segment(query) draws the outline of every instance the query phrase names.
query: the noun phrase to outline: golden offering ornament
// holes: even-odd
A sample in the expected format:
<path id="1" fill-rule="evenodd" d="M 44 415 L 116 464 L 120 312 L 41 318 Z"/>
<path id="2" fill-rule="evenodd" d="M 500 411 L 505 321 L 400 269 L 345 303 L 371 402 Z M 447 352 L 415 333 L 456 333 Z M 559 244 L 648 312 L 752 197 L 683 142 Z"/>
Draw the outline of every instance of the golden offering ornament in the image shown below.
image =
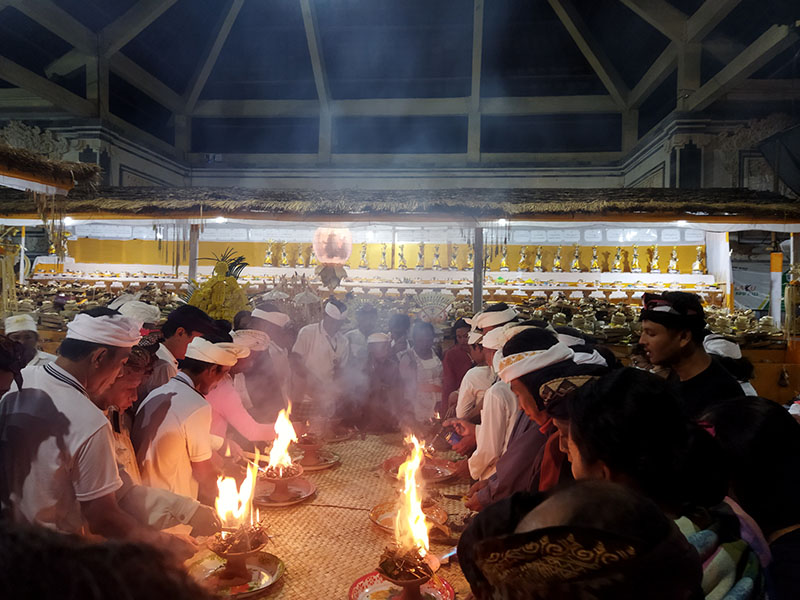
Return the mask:
<path id="1" fill-rule="evenodd" d="M 458 270 L 457 261 L 459 248 L 457 244 L 453 244 L 451 250 L 449 261 L 449 267 L 448 265 L 449 270 Z"/>
<path id="2" fill-rule="evenodd" d="M 470 243 L 468 246 L 468 252 L 466 268 L 472 270 L 470 269 L 474 269 L 474 249 L 473 247 Z"/>
<path id="3" fill-rule="evenodd" d="M 696 246 L 696 258 L 692 266 L 692 274 L 703 274 L 705 271 L 703 262 L 703 246 Z"/>
<path id="4" fill-rule="evenodd" d="M 367 242 L 362 242 L 361 248 L 359 268 L 364 269 L 368 269 L 369 267 L 367 259 Z"/>
<path id="5" fill-rule="evenodd" d="M 677 247 L 673 246 L 671 253 L 669 262 L 668 267 L 668 273 L 675 274 L 679 273 Z"/>
<path id="6" fill-rule="evenodd" d="M 611 272 L 616 272 L 614 273 L 622 272 L 622 264 L 621 251 L 621 247 L 617 246 L 615 252 L 615 258 L 612 267 Z"/>
<path id="7" fill-rule="evenodd" d="M 379 266 L 379 270 L 388 270 L 387 257 L 387 244 L 383 242 L 381 253 L 381 262 Z"/>
<path id="8" fill-rule="evenodd" d="M 285 242 L 282 246 L 281 259 L 280 266 L 283 267 L 288 267 L 290 266 L 287 253 L 287 245 Z"/>
<path id="9" fill-rule="evenodd" d="M 601 272 L 601 268 L 599 263 L 598 252 L 597 246 L 592 246 L 592 257 L 590 267 L 590 272 Z"/>
<path id="10" fill-rule="evenodd" d="M 273 240 L 268 240 L 265 254 L 264 265 L 267 266 L 273 266 L 274 259 L 273 254 L 273 244 L 274 244 Z"/>
<path id="11" fill-rule="evenodd" d="M 423 270 L 425 267 L 425 244 L 422 240 L 419 244 L 418 255 L 418 261 L 416 266 L 416 270 Z"/>
<path id="12" fill-rule="evenodd" d="M 406 260 L 404 256 L 404 249 L 405 245 L 400 245 L 399 250 L 399 254 L 398 256 L 399 260 L 398 269 L 401 270 L 407 270 L 408 266 L 407 268 Z"/>
<path id="13" fill-rule="evenodd" d="M 652 247 L 652 255 L 650 263 L 650 269 L 649 269 L 651 273 L 661 273 L 659 262 L 659 249 L 657 244 Z"/>
<path id="14" fill-rule="evenodd" d="M 642 271 L 639 261 L 639 251 L 638 246 L 634 244 L 632 249 L 631 268 L 631 273 L 641 273 Z"/>
<path id="15" fill-rule="evenodd" d="M 434 253 L 433 270 L 442 270 L 442 266 L 440 262 L 440 254 L 439 245 L 434 245 Z"/>
<path id="16" fill-rule="evenodd" d="M 520 257 L 518 263 L 518 271 L 528 271 L 527 262 L 528 257 L 527 256 L 527 246 L 522 246 L 520 252 Z"/>
<path id="17" fill-rule="evenodd" d="M 542 259 L 542 246 L 537 246 L 534 262 L 533 271 L 536 272 L 543 272 Z"/>
<path id="18" fill-rule="evenodd" d="M 507 246 L 503 244 L 502 249 L 500 271 L 506 272 L 510 270 L 507 263 Z"/>
<path id="19" fill-rule="evenodd" d="M 579 246 L 575 243 L 573 258 L 570 269 L 571 272 L 581 272 L 580 261 L 580 250 Z"/>
<path id="20" fill-rule="evenodd" d="M 559 245 L 557 248 L 556 253 L 553 260 L 552 272 L 562 272 L 563 270 L 561 264 L 561 257 L 562 247 Z"/>

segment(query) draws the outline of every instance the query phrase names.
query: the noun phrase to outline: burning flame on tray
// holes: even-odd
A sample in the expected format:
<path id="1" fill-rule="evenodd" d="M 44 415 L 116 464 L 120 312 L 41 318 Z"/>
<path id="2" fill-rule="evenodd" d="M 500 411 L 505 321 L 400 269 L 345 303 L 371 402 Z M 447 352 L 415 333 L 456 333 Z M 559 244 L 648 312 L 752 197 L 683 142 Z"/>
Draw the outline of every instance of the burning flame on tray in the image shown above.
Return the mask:
<path id="1" fill-rule="evenodd" d="M 297 442 L 298 439 L 293 426 L 289 418 L 291 411 L 291 402 L 286 410 L 281 410 L 275 422 L 274 428 L 276 436 L 269 453 L 269 462 L 267 467 L 275 469 L 281 476 L 286 469 L 292 465 L 291 458 L 288 453 L 288 448 L 291 442 Z"/>
<path id="2" fill-rule="evenodd" d="M 420 557 L 424 557 L 429 549 L 428 529 L 422 509 L 416 478 L 424 457 L 424 448 L 414 435 L 405 437 L 406 444 L 413 444 L 413 449 L 408 460 L 401 464 L 398 471 L 398 479 L 404 483 L 404 487 L 398 512 L 395 523 L 395 538 L 398 548 L 402 552 L 412 551 L 416 550 Z"/>
<path id="3" fill-rule="evenodd" d="M 218 491 L 218 496 L 215 502 L 215 507 L 224 529 L 236 529 L 242 526 L 248 517 L 252 526 L 253 523 L 252 502 L 259 458 L 258 449 L 256 449 L 255 461 L 247 465 L 246 475 L 241 487 L 237 487 L 236 480 L 232 477 L 218 477 L 217 483 Z M 258 521 L 258 515 L 255 520 Z"/>

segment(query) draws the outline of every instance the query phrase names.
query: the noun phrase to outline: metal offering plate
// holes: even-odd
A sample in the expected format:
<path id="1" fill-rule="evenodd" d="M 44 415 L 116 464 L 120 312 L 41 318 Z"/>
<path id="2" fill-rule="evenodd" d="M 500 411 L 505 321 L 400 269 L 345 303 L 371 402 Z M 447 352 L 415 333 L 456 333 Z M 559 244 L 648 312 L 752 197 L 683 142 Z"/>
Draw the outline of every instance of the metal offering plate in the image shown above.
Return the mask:
<path id="1" fill-rule="evenodd" d="M 284 573 L 285 569 L 284 563 L 277 557 L 269 553 L 262 551 L 256 553 L 247 559 L 247 567 L 252 579 L 248 582 L 230 587 L 217 583 L 221 581 L 214 576 L 225 568 L 225 560 L 212 552 L 208 551 L 201 554 L 187 564 L 187 570 L 190 576 L 219 596 L 244 600 L 262 595 L 280 579 Z"/>
<path id="2" fill-rule="evenodd" d="M 377 572 L 374 571 L 361 577 L 352 584 L 348 596 L 349 600 L 395 600 L 401 597 L 403 590 L 398 586 L 390 582 Z M 455 591 L 448 581 L 439 576 L 433 578 L 421 586 L 420 590 L 423 600 L 455 600 Z"/>

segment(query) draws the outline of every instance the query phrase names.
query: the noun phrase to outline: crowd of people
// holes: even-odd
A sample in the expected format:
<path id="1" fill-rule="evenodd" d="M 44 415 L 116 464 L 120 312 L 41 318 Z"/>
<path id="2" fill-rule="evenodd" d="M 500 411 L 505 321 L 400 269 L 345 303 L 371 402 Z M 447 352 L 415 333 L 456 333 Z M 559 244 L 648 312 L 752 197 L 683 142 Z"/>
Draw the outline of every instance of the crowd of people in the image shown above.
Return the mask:
<path id="1" fill-rule="evenodd" d="M 214 534 L 221 526 L 213 507 L 225 456 L 239 456 L 245 446 L 262 447 L 274 437 L 274 419 L 292 400 L 310 419 L 335 417 L 373 434 L 440 424 L 454 451 L 464 457 L 455 464 L 458 474 L 473 481 L 464 500 L 475 514 L 460 539 L 457 555 L 475 598 L 671 598 L 787 599 L 799 589 L 800 523 L 793 510 L 800 483 L 793 461 L 800 447 L 800 425 L 784 407 L 758 396 L 749 382 L 752 372 L 733 341 L 707 334 L 701 299 L 685 292 L 644 295 L 641 338 L 625 367 L 612 352 L 578 330 L 529 319 L 502 302 L 451 324 L 452 345 L 443 354 L 432 324 L 395 313 L 381 328 L 375 306 L 365 303 L 352 310 L 334 297 L 325 302 L 321 320 L 298 329 L 276 304 L 267 302 L 238 314 L 232 323 L 217 321 L 188 304 L 170 313 L 162 325 L 152 307 L 136 300 L 77 314 L 55 356 L 40 351 L 35 319 L 25 314 L 7 318 L 0 346 L 0 555 L 10 562 L 45 545 L 75 561 L 99 562 L 103 550 L 131 560 L 130 574 L 149 564 L 165 576 L 159 588 L 181 598 L 192 585 L 174 565 L 197 551 L 196 536 Z M 0 576 L 0 584 L 38 592 L 18 597 L 45 597 L 41 581 L 22 583 L 9 571 Z M 100 597 L 96 578 L 73 583 L 87 597 Z M 149 545 L 159 548 L 149 559 L 141 555 Z"/>

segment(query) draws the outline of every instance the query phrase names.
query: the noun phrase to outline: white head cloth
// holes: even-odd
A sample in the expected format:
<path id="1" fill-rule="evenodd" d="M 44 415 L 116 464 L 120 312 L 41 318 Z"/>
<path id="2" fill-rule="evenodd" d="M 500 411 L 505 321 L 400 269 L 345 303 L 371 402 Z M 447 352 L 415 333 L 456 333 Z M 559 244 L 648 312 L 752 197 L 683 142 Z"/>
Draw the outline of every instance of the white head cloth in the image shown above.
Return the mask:
<path id="1" fill-rule="evenodd" d="M 559 362 L 574 358 L 574 351 L 564 344 L 560 342 L 547 349 L 521 352 L 505 357 L 500 361 L 498 374 L 502 380 L 508 383 L 522 376 Z"/>
<path id="2" fill-rule="evenodd" d="M 5 320 L 5 333 L 8 334 L 20 331 L 31 331 L 36 332 L 37 328 L 36 323 L 32 315 L 28 314 L 20 314 L 7 317 Z"/>
<path id="3" fill-rule="evenodd" d="M 478 344 L 482 342 L 483 336 L 480 332 L 474 330 L 469 332 L 468 337 L 468 344 L 471 345 Z"/>
<path id="4" fill-rule="evenodd" d="M 259 330 L 249 329 L 243 329 L 232 332 L 233 343 L 239 346 L 243 346 L 253 352 L 260 352 L 265 351 L 269 348 L 270 338 L 268 334 Z"/>
<path id="5" fill-rule="evenodd" d="M 582 338 L 563 333 L 557 333 L 557 337 L 559 341 L 570 347 L 586 345 L 586 341 Z"/>
<path id="6" fill-rule="evenodd" d="M 739 360 L 742 356 L 741 350 L 738 344 L 725 338 L 721 335 L 717 334 L 710 334 L 703 339 L 703 346 L 707 353 Z"/>
<path id="7" fill-rule="evenodd" d="M 536 328 L 535 326 L 525 325 L 527 326 L 520 326 L 516 323 L 508 323 L 502 327 L 498 327 L 483 335 L 482 345 L 486 348 L 501 350 L 509 340 L 525 330 Z"/>
<path id="8" fill-rule="evenodd" d="M 200 337 L 196 337 L 187 345 L 186 358 L 191 358 L 203 362 L 225 366 L 233 366 L 241 358 L 246 358 L 250 353 L 250 349 L 246 347 L 233 343 L 226 342 L 214 343 Z"/>
<path id="9" fill-rule="evenodd" d="M 496 375 L 499 373 L 500 365 L 501 360 L 502 362 L 503 356 L 502 351 L 498 349 L 495 353 L 492 360 L 492 366 L 491 364 L 492 372 Z"/>
<path id="10" fill-rule="evenodd" d="M 373 333 L 368 336 L 367 341 L 368 344 L 373 343 L 391 343 L 391 336 L 386 333 L 376 332 L 378 333 Z"/>
<path id="11" fill-rule="evenodd" d="M 324 310 L 325 314 L 336 320 L 345 320 L 346 318 L 344 314 L 344 311 L 340 311 L 333 303 L 329 302 L 325 304 Z"/>
<path id="12" fill-rule="evenodd" d="M 261 319 L 271 323 L 279 327 L 285 327 L 291 320 L 287 314 L 280 312 L 270 312 L 259 309 L 254 309 L 251 313 L 251 317 Z"/>
<path id="13" fill-rule="evenodd" d="M 161 311 L 157 306 L 136 300 L 124 303 L 118 310 L 122 315 L 143 323 L 158 323 L 161 318 Z"/>
<path id="14" fill-rule="evenodd" d="M 140 330 L 142 323 L 121 315 L 108 315 L 93 317 L 87 314 L 78 314 L 67 326 L 66 339 L 71 339 L 118 347 L 131 347 L 141 340 Z"/>
<path id="15" fill-rule="evenodd" d="M 471 325 L 472 329 L 483 329 L 487 327 L 501 325 L 507 323 L 518 316 L 517 311 L 510 307 L 502 311 L 484 311 L 477 314 L 470 318 L 466 318 L 464 321 Z"/>
<path id="16" fill-rule="evenodd" d="M 597 365 L 607 367 L 608 365 L 607 361 L 598 351 L 593 349 L 592 352 L 575 352 L 574 355 L 573 360 L 576 364 L 591 365 Z"/>

